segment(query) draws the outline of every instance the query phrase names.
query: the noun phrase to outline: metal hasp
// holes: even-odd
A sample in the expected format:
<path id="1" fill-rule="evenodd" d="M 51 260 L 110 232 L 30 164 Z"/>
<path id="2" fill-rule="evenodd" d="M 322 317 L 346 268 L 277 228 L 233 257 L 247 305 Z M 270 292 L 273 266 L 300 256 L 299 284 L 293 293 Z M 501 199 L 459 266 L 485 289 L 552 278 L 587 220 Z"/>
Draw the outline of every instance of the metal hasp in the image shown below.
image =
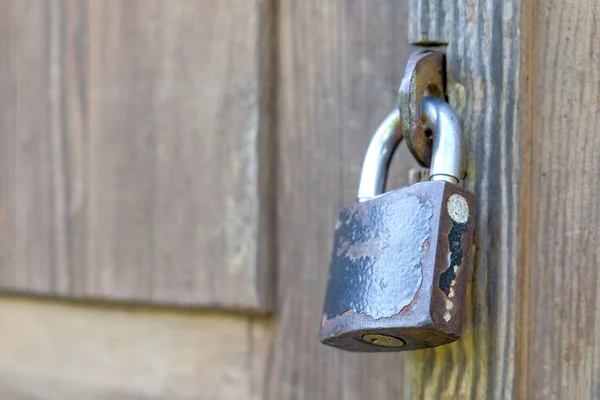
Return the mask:
<path id="1" fill-rule="evenodd" d="M 393 153 L 403 137 L 406 116 L 401 112 L 391 112 L 377 129 L 366 153 L 358 193 L 358 202 L 340 211 L 336 228 L 320 333 L 320 338 L 323 343 L 351 351 L 399 351 L 432 347 L 454 341 L 459 337 L 465 313 L 465 300 L 468 275 L 468 258 L 472 241 L 475 211 L 475 196 L 457 185 L 461 176 L 462 147 L 460 123 L 448 105 L 442 100 L 433 96 L 416 96 L 421 102 L 417 108 L 423 131 L 431 130 L 431 180 L 384 193 L 387 171 Z"/>
<path id="2" fill-rule="evenodd" d="M 425 167 L 430 167 L 433 154 L 433 143 L 422 117 L 422 102 L 425 97 L 434 97 L 446 101 L 445 94 L 446 80 L 445 55 L 440 52 L 425 50 L 413 53 L 408 60 L 404 75 L 398 93 L 398 107 L 402 117 L 401 122 L 404 135 L 409 149 L 419 164 Z"/>

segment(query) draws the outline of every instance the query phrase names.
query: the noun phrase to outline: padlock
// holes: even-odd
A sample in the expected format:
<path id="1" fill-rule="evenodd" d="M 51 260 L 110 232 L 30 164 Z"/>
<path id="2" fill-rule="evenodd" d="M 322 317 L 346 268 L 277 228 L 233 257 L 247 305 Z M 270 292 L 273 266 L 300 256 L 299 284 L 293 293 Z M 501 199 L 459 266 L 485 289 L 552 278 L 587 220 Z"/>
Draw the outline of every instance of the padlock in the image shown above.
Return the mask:
<path id="1" fill-rule="evenodd" d="M 398 111 L 393 112 L 384 120 L 375 133 L 368 148 L 361 175 L 357 203 L 341 210 L 337 222 L 321 326 L 320 337 L 323 343 L 350 351 L 396 351 L 428 348 L 452 342 L 459 338 L 465 314 L 465 301 L 468 276 L 468 259 L 472 243 L 475 214 L 475 199 L 473 194 L 458 186 L 462 169 L 462 134 L 459 120 L 447 103 L 435 97 L 425 97 L 421 104 L 421 113 L 426 124 L 433 134 L 433 149 L 429 180 L 384 193 L 387 171 L 391 157 L 402 136 Z"/>

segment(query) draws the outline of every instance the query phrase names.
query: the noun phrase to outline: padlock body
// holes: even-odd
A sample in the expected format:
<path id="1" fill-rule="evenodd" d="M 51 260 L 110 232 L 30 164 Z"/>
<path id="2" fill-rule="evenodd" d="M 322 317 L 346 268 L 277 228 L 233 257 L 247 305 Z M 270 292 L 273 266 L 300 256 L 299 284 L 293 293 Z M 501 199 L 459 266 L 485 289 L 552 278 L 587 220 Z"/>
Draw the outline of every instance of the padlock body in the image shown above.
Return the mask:
<path id="1" fill-rule="evenodd" d="M 341 210 L 336 228 L 320 334 L 323 343 L 351 351 L 399 351 L 432 347 L 451 342 L 459 337 L 464 318 L 466 289 L 475 215 L 475 200 L 473 194 L 455 185 L 442 181 L 432 181 L 419 183 L 392 191 Z"/>

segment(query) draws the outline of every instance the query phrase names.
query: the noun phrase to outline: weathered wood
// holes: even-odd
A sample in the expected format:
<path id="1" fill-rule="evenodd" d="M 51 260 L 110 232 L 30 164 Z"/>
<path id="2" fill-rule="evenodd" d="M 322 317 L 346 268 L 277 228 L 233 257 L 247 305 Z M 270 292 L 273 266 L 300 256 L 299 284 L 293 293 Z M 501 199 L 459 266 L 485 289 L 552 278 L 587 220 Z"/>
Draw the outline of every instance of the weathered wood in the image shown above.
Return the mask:
<path id="1" fill-rule="evenodd" d="M 0 398 L 7 400 L 124 399 L 169 400 L 216 399 L 231 400 L 263 398 L 261 381 L 266 367 L 269 321 L 265 320 L 255 323 L 250 318 L 225 316 L 216 313 L 164 311 L 96 305 L 78 305 L 60 302 L 34 301 L 15 298 L 0 298 Z"/>
<path id="2" fill-rule="evenodd" d="M 271 79 L 271 8 L 268 0 L 244 1 L 179 0 L 167 1 L 41 1 L 4 0 L 0 17 L 0 150 L 0 284 L 3 289 L 50 295 L 248 309 L 264 311 L 270 308 L 272 241 L 271 229 L 272 193 L 269 132 Z"/>
<path id="3" fill-rule="evenodd" d="M 441 34 L 447 42 L 448 80 L 449 101 L 463 121 L 466 151 L 466 186 L 477 194 L 477 220 L 473 262 L 473 278 L 468 295 L 469 308 L 462 338 L 454 344 L 411 354 L 406 364 L 408 392 L 411 398 L 510 398 L 515 388 L 515 374 L 522 373 L 515 370 L 518 297 L 517 276 L 519 271 L 520 219 L 522 215 L 520 193 L 522 187 L 521 172 L 525 140 L 522 136 L 521 116 L 519 110 L 526 85 L 521 71 L 524 61 L 524 42 L 521 33 L 521 2 L 492 0 L 475 2 L 469 0 L 451 1 L 443 0 L 435 9 L 429 8 L 429 15 L 422 16 L 423 7 L 413 8 L 409 23 L 429 19 L 435 30 L 433 35 Z M 413 42 L 429 37 L 428 33 L 419 32 L 420 38 L 412 35 L 421 28 L 412 26 L 409 31 Z"/>
<path id="4" fill-rule="evenodd" d="M 456 9 L 451 8 L 447 8 L 448 2 L 444 3 L 444 0 L 409 0 L 410 20 L 408 26 L 408 39 L 411 44 L 423 46 L 440 45 L 444 45 L 448 43 L 448 38 L 445 30 L 452 17 L 450 12 Z"/>
<path id="5" fill-rule="evenodd" d="M 517 397 L 531 399 L 600 399 L 600 275 L 599 271 L 600 253 L 600 196 L 600 136 L 598 132 L 600 121 L 600 5 L 592 0 L 568 1 L 535 0 L 529 2 L 528 17 L 521 25 L 528 30 L 527 75 L 529 102 L 522 104 L 525 115 L 522 128 L 531 149 L 523 163 L 522 216 L 526 218 L 527 226 L 522 229 L 523 259 L 520 268 L 521 292 L 519 299 L 521 314 L 519 330 L 517 379 L 519 392 Z"/>
<path id="6" fill-rule="evenodd" d="M 402 354 L 390 354 L 378 356 L 347 353 L 319 344 L 318 331 L 333 237 L 333 230 L 339 208 L 354 201 L 364 154 L 374 129 L 396 104 L 397 92 L 407 58 L 411 51 L 405 40 L 407 3 L 381 0 L 365 2 L 342 0 L 319 2 L 284 0 L 279 5 L 279 36 L 278 57 L 280 68 L 278 90 L 278 212 L 278 282 L 278 324 L 273 345 L 267 392 L 268 399 L 391 399 L 400 397 L 402 390 Z M 408 166 L 416 166 L 403 144 L 400 156 L 393 162 L 394 184 L 406 183 Z"/>

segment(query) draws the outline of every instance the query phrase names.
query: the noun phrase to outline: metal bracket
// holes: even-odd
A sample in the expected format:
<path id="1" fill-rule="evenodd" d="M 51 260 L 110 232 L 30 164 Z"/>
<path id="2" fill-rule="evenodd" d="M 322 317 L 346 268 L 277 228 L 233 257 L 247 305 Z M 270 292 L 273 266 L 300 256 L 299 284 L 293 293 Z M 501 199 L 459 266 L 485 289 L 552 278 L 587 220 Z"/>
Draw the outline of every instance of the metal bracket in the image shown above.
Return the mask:
<path id="1" fill-rule="evenodd" d="M 404 137 L 411 152 L 420 165 L 428 168 L 431 164 L 433 149 L 433 143 L 428 130 L 424 125 L 421 110 L 422 101 L 424 97 L 436 97 L 445 101 L 445 87 L 446 83 L 445 58 L 444 53 L 428 50 L 421 50 L 412 54 L 409 58 L 403 79 L 399 90 L 398 105 L 400 112 L 402 130 Z"/>

